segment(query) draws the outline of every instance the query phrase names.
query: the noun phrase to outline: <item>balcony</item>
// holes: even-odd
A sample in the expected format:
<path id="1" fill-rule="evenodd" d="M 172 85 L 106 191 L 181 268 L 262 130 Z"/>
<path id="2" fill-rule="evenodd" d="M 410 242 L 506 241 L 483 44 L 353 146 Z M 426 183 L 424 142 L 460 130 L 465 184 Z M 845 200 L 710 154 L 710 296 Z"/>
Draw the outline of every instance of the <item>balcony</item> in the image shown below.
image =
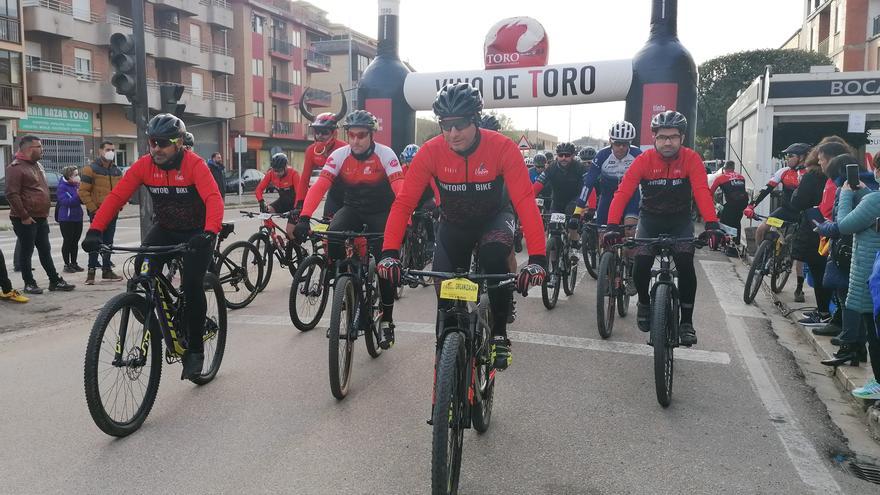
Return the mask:
<path id="1" fill-rule="evenodd" d="M 199 0 L 202 12 L 199 16 L 207 22 L 228 29 L 234 29 L 233 13 L 229 3 L 225 0 Z"/>
<path id="2" fill-rule="evenodd" d="M 313 50 L 306 50 L 306 67 L 314 71 L 323 72 L 329 72 L 331 68 L 331 60 L 329 56 Z"/>
<path id="3" fill-rule="evenodd" d="M 40 96 L 69 99 L 74 95 L 77 100 L 82 102 L 97 104 L 113 102 L 115 90 L 108 82 L 102 82 L 102 75 L 97 72 L 78 71 L 74 67 L 46 61 L 36 57 L 26 56 L 26 69 L 29 92 Z M 123 96 L 118 96 L 122 101 L 126 101 Z"/>
<path id="4" fill-rule="evenodd" d="M 184 86 L 184 96 L 180 102 L 186 104 L 186 112 L 200 116 L 220 118 L 232 118 L 235 114 L 235 102 L 233 96 L 227 93 L 212 91 L 208 91 L 190 86 Z M 153 80 L 147 80 L 148 94 L 148 98 L 150 102 L 159 102 L 159 87 L 166 83 Z"/>
<path id="5" fill-rule="evenodd" d="M 295 51 L 295 46 L 287 41 L 275 38 L 270 38 L 269 51 L 270 56 L 271 56 L 291 61 L 294 59 Z"/>
<path id="6" fill-rule="evenodd" d="M 873 19 L 872 37 L 880 35 L 880 14 Z"/>
<path id="7" fill-rule="evenodd" d="M 188 15 L 195 16 L 200 14 L 200 3 L 196 0 L 151 0 L 149 1 L 158 7 L 166 7 L 180 11 Z"/>
<path id="8" fill-rule="evenodd" d="M 24 88 L 19 86 L 0 84 L 0 110 L 24 111 Z"/>
<path id="9" fill-rule="evenodd" d="M 822 54 L 827 56 L 829 54 L 830 38 L 826 38 L 826 39 L 819 42 L 817 50 L 818 53 Z"/>
<path id="10" fill-rule="evenodd" d="M 271 97 L 292 100 L 294 92 L 294 85 L 286 81 L 279 80 L 275 79 L 271 79 Z"/>
<path id="11" fill-rule="evenodd" d="M 330 92 L 313 88 L 309 88 L 305 93 L 304 98 L 305 103 L 314 107 L 331 107 L 331 98 L 332 96 Z"/>
<path id="12" fill-rule="evenodd" d="M 0 41 L 5 41 L 19 44 L 21 43 L 20 28 L 20 24 L 19 19 L 0 16 Z"/>
<path id="13" fill-rule="evenodd" d="M 272 137 L 291 139 L 299 139 L 304 137 L 302 133 L 302 124 L 284 121 L 270 121 L 271 126 L 270 132 Z"/>

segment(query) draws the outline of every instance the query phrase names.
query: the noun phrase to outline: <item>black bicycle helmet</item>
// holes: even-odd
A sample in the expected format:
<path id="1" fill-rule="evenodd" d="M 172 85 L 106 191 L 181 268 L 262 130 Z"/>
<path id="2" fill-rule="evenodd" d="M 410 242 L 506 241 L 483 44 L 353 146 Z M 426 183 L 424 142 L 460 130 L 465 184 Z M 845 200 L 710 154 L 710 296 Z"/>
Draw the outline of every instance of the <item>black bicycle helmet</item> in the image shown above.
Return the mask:
<path id="1" fill-rule="evenodd" d="M 552 160 L 554 156 L 553 152 L 549 151 L 547 151 L 543 153 L 547 162 L 552 161 Z"/>
<path id="2" fill-rule="evenodd" d="M 597 153 L 594 147 L 589 146 L 585 146 L 579 153 L 579 158 L 583 161 L 591 161 L 595 159 Z"/>
<path id="3" fill-rule="evenodd" d="M 376 117 L 370 112 L 363 110 L 356 110 L 346 115 L 346 120 L 343 126 L 346 130 L 352 127 L 363 127 L 375 132 L 378 128 L 378 123 Z"/>
<path id="4" fill-rule="evenodd" d="M 272 169 L 277 170 L 282 170 L 287 167 L 288 163 L 288 157 L 283 153 L 278 153 L 272 155 L 270 165 Z"/>
<path id="5" fill-rule="evenodd" d="M 535 155 L 532 159 L 535 166 L 542 165 L 540 166 L 545 166 L 547 161 L 547 159 L 545 155 L 539 153 Z"/>
<path id="6" fill-rule="evenodd" d="M 489 130 L 496 131 L 500 131 L 500 124 L 496 117 L 490 114 L 482 115 L 480 122 L 479 127 Z"/>
<path id="7" fill-rule="evenodd" d="M 156 138 L 161 138 L 172 139 L 179 138 L 186 133 L 186 128 L 184 122 L 173 114 L 163 113 L 153 117 L 149 122 L 146 129 L 146 133 L 149 137 Z"/>
<path id="8" fill-rule="evenodd" d="M 193 134 L 189 132 L 185 132 L 184 134 L 183 143 L 186 146 L 190 146 L 190 147 L 194 146 L 194 138 Z"/>
<path id="9" fill-rule="evenodd" d="M 654 132 L 662 128 L 673 129 L 671 128 L 678 129 L 680 133 L 685 134 L 687 127 L 687 119 L 680 113 L 669 109 L 668 111 L 662 112 L 654 116 L 651 121 L 651 131 Z"/>
<path id="10" fill-rule="evenodd" d="M 807 155 L 812 146 L 806 143 L 793 143 L 784 150 L 782 152 L 783 155 L 791 154 L 801 156 Z"/>
<path id="11" fill-rule="evenodd" d="M 572 143 L 566 142 L 561 142 L 556 147 L 556 154 L 565 153 L 572 155 L 576 154 L 575 153 L 575 147 Z"/>
<path id="12" fill-rule="evenodd" d="M 479 90 L 467 83 L 446 84 L 438 93 L 433 104 L 433 110 L 436 115 L 441 118 L 450 117 L 463 117 L 474 116 L 478 118 L 478 114 L 483 110 L 483 100 Z"/>

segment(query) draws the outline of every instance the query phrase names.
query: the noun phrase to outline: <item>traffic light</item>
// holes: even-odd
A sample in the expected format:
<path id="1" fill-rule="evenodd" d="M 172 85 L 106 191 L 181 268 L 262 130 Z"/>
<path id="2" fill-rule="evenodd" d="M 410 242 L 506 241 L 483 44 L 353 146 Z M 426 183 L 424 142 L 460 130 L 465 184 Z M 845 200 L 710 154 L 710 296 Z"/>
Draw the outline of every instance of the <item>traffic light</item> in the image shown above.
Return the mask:
<path id="1" fill-rule="evenodd" d="M 184 92 L 184 85 L 171 83 L 160 86 L 160 109 L 162 113 L 170 113 L 179 117 L 183 115 L 183 113 L 187 105 L 178 103 Z"/>
<path id="2" fill-rule="evenodd" d="M 119 33 L 114 33 L 110 38 L 110 61 L 115 71 L 111 79 L 111 83 L 116 89 L 117 94 L 125 96 L 129 101 L 133 103 L 135 99 L 137 86 L 136 81 L 136 70 L 135 47 L 134 38 L 130 35 Z"/>

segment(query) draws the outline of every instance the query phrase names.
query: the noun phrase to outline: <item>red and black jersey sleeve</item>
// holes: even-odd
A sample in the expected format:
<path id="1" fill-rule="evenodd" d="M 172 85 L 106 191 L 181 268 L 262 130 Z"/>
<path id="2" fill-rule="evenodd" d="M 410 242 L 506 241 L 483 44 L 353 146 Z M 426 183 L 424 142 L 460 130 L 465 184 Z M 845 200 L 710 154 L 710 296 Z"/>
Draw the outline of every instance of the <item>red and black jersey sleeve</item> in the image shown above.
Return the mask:
<path id="1" fill-rule="evenodd" d="M 270 183 L 273 183 L 275 176 L 275 171 L 270 169 L 264 176 L 256 187 L 255 194 L 257 201 L 263 201 L 263 193 Z"/>

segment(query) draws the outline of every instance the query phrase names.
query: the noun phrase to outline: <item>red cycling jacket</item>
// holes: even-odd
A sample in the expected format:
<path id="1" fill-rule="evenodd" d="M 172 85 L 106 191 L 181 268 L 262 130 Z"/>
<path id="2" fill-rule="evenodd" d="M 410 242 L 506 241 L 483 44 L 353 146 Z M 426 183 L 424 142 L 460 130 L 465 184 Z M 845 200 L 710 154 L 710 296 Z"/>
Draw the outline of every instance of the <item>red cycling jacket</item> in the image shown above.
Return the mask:
<path id="1" fill-rule="evenodd" d="M 823 216 L 828 220 L 832 220 L 834 203 L 836 197 L 837 187 L 834 181 L 830 179 L 828 179 L 824 188 L 821 202 L 818 207 Z"/>
<path id="2" fill-rule="evenodd" d="M 263 193 L 270 184 L 277 189 L 279 196 L 279 202 L 290 206 L 291 210 L 296 202 L 296 189 L 300 181 L 300 177 L 296 171 L 287 165 L 285 177 L 279 177 L 274 169 L 270 169 L 258 185 L 255 191 L 255 196 L 258 201 L 263 201 Z"/>
<path id="3" fill-rule="evenodd" d="M 150 154 L 142 156 L 135 162 L 105 199 L 96 213 L 89 228 L 103 231 L 137 189 L 142 185 L 146 186 L 153 203 L 155 223 L 165 229 L 175 231 L 186 231 L 200 229 L 215 233 L 220 232 L 224 211 L 224 205 L 216 182 L 204 159 L 193 152 L 184 150 L 179 168 L 166 171 L 155 165 Z"/>
<path id="4" fill-rule="evenodd" d="M 726 202 L 736 204 L 741 203 L 745 206 L 748 202 L 749 198 L 746 190 L 745 179 L 741 174 L 734 172 L 726 172 L 716 177 L 710 187 L 710 192 L 713 196 L 715 192 L 720 186 Z"/>
<path id="5" fill-rule="evenodd" d="M 522 155 L 514 142 L 502 134 L 490 131 L 480 130 L 479 141 L 474 151 L 465 156 L 452 151 L 442 136 L 435 137 L 424 144 L 414 158 L 402 190 L 393 204 L 386 226 L 383 250 L 399 250 L 408 221 L 423 192 L 430 182 L 436 181 L 442 202 L 442 220 L 461 228 L 472 228 L 491 220 L 511 202 L 520 218 L 530 255 L 546 255 L 543 225 L 532 191 L 532 185 Z"/>
<path id="6" fill-rule="evenodd" d="M 699 155 L 689 148 L 681 147 L 679 153 L 671 159 L 665 159 L 654 148 L 639 154 L 625 173 L 609 207 L 608 224 L 619 224 L 626 206 L 636 189 L 641 186 L 641 212 L 656 215 L 675 215 L 690 214 L 692 199 L 695 200 L 701 214 L 706 222 L 718 222 L 711 194 L 708 187 L 705 167 Z"/>
<path id="7" fill-rule="evenodd" d="M 328 157 L 317 181 L 307 193 L 301 215 L 311 217 L 321 200 L 334 182 L 339 181 L 343 187 L 344 197 L 344 205 L 356 208 L 366 213 L 388 211 L 395 197 L 402 187 L 403 173 L 396 155 L 390 147 L 374 142 L 372 153 L 363 160 L 357 159 L 348 145 L 336 150 Z"/>
<path id="8" fill-rule="evenodd" d="M 321 169 L 332 152 L 339 148 L 346 146 L 346 143 L 335 138 L 331 137 L 327 142 L 315 142 L 306 148 L 302 173 L 296 192 L 296 197 L 302 199 L 306 197 L 309 187 L 310 178 L 314 169 Z"/>

